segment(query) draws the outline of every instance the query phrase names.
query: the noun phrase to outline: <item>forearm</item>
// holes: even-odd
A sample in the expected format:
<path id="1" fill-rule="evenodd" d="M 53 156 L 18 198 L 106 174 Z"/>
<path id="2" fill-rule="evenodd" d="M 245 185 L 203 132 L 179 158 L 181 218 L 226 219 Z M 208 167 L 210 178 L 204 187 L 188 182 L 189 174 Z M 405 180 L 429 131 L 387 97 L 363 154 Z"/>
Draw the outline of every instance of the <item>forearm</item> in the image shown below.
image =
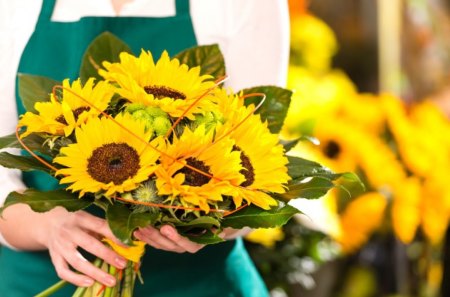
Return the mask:
<path id="1" fill-rule="evenodd" d="M 28 205 L 21 204 L 17 204 L 9 207 L 4 211 L 0 220 L 0 232 L 8 243 L 19 250 L 40 250 L 47 249 L 43 243 L 43 240 L 49 221 L 55 212 L 59 212 L 62 210 L 55 210 L 45 213 L 37 213 L 31 210 Z"/>

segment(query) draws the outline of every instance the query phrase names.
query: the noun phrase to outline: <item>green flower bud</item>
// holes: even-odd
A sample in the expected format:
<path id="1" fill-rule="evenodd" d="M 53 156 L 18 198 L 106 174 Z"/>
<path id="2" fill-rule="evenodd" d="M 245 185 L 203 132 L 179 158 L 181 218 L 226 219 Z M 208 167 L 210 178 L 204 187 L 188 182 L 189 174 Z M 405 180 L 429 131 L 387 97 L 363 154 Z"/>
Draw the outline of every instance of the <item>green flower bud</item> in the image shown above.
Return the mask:
<path id="1" fill-rule="evenodd" d="M 146 112 L 152 116 L 156 118 L 157 117 L 164 117 L 168 118 L 168 117 L 167 113 L 166 113 L 159 108 L 157 107 L 152 106 L 148 106 L 147 108 L 146 106 Z"/>
<path id="2" fill-rule="evenodd" d="M 139 110 L 143 110 L 147 107 L 142 103 L 132 103 L 128 105 L 127 104 L 126 111 L 132 114 L 137 111 Z"/>
<path id="3" fill-rule="evenodd" d="M 172 125 L 169 119 L 165 117 L 158 117 L 154 119 L 153 124 L 153 128 L 157 136 L 161 136 L 166 134 L 168 132 Z"/>

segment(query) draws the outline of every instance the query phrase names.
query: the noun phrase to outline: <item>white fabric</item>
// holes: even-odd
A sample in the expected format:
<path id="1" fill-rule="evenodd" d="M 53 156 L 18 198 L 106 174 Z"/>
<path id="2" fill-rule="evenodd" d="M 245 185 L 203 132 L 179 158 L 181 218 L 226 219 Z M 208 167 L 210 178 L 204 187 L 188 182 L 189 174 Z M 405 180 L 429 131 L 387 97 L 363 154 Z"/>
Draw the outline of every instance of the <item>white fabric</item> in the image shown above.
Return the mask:
<path id="1" fill-rule="evenodd" d="M 289 22 L 287 2 L 282 0 L 191 0 L 190 8 L 195 34 L 199 44 L 207 44 L 218 43 L 225 57 L 227 73 L 229 78 L 226 84 L 235 90 L 258 85 L 272 85 L 285 86 L 289 51 Z M 42 0 L 0 0 L 0 136 L 13 133 L 17 122 L 17 116 L 15 100 L 15 76 L 21 54 L 34 29 L 42 4 Z M 175 15 L 175 0 L 140 0 L 128 1 L 116 15 L 110 0 L 58 0 L 52 16 L 52 21 L 63 22 L 76 21 L 84 16 L 138 16 L 159 17 Z M 19 171 L 6 169 L 0 166 L 0 206 L 9 192 L 24 188 Z M 3 238 L 0 233 L 0 242 L 7 244 Z"/>

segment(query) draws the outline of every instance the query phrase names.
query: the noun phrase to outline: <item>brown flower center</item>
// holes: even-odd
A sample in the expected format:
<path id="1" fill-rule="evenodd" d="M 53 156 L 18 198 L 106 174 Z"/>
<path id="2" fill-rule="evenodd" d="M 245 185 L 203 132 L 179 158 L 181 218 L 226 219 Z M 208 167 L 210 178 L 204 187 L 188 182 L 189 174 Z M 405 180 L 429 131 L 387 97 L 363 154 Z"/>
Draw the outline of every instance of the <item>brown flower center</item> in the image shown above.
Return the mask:
<path id="1" fill-rule="evenodd" d="M 92 155 L 88 160 L 88 166 L 87 166 L 89 175 L 94 179 L 99 182 L 107 184 L 112 182 L 116 185 L 119 185 L 129 178 L 135 176 L 140 168 L 139 162 L 140 160 L 139 156 L 135 149 L 124 143 L 110 143 L 98 148 L 93 151 Z"/>
<path id="2" fill-rule="evenodd" d="M 239 151 L 240 153 L 241 164 L 244 168 L 240 170 L 240 173 L 245 176 L 245 180 L 241 185 L 241 186 L 246 187 L 252 185 L 255 180 L 255 177 L 254 168 L 251 163 L 249 158 L 237 145 L 233 146 L 233 151 Z"/>
<path id="3" fill-rule="evenodd" d="M 326 156 L 331 159 L 337 159 L 341 151 L 341 149 L 338 143 L 332 140 L 331 140 L 324 146 L 323 151 Z"/>
<path id="4" fill-rule="evenodd" d="M 174 175 L 178 173 L 183 173 L 185 176 L 185 180 L 183 184 L 191 186 L 195 186 L 199 187 L 209 182 L 211 178 L 203 174 L 192 169 L 187 167 L 183 167 L 183 168 L 177 171 Z M 194 158 L 186 158 L 186 164 L 199 170 L 210 175 L 211 175 L 210 171 L 210 167 L 203 162 Z"/>
<path id="5" fill-rule="evenodd" d="M 144 89 L 147 94 L 152 94 L 155 98 L 160 99 L 168 97 L 174 99 L 186 99 L 186 95 L 176 90 L 169 87 L 163 86 L 145 86 Z"/>
<path id="6" fill-rule="evenodd" d="M 74 110 L 73 111 L 74 116 L 75 120 L 78 120 L 78 117 L 85 111 L 89 111 L 90 109 L 90 107 L 86 106 L 82 107 L 80 107 Z M 68 125 L 67 121 L 65 120 L 64 115 L 60 115 L 55 119 L 56 121 L 61 123 L 65 125 Z"/>

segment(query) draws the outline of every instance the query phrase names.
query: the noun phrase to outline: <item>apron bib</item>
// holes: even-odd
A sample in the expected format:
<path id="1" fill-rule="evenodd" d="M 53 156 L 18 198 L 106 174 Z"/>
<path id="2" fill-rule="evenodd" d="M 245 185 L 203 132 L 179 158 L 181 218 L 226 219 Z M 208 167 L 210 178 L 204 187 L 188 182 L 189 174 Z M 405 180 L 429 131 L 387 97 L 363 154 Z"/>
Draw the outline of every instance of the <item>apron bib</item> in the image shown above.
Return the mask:
<path id="1" fill-rule="evenodd" d="M 56 22 L 50 21 L 56 0 L 43 0 L 43 4 L 36 28 L 23 52 L 17 72 L 45 76 L 60 81 L 66 78 L 75 79 L 79 76 L 79 69 L 83 53 L 94 38 L 104 31 L 112 32 L 127 43 L 136 54 L 143 48 L 150 51 L 158 59 L 163 50 L 167 50 L 170 56 L 197 44 L 189 11 L 189 0 L 176 0 L 176 15 L 172 17 L 154 18 L 132 17 L 82 17 L 78 22 Z M 146 284 L 136 284 L 135 297 L 153 297 L 250 296 L 261 297 L 268 296 L 267 290 L 255 269 L 243 245 L 241 239 L 220 244 L 209 246 L 194 254 L 180 254 L 161 251 L 148 247 L 143 260 L 142 275 Z M 49 258 L 48 252 L 17 252 L 2 246 L 0 253 L 0 297 L 28 297 L 33 296 L 59 280 Z M 59 185 L 54 178 L 44 173 L 36 172 L 27 172 L 23 174 L 24 181 L 28 187 L 43 190 L 51 190 Z M 74 291 L 73 285 L 68 285 L 53 296 L 69 297 Z M 16 91 L 18 114 L 25 113 Z"/>

